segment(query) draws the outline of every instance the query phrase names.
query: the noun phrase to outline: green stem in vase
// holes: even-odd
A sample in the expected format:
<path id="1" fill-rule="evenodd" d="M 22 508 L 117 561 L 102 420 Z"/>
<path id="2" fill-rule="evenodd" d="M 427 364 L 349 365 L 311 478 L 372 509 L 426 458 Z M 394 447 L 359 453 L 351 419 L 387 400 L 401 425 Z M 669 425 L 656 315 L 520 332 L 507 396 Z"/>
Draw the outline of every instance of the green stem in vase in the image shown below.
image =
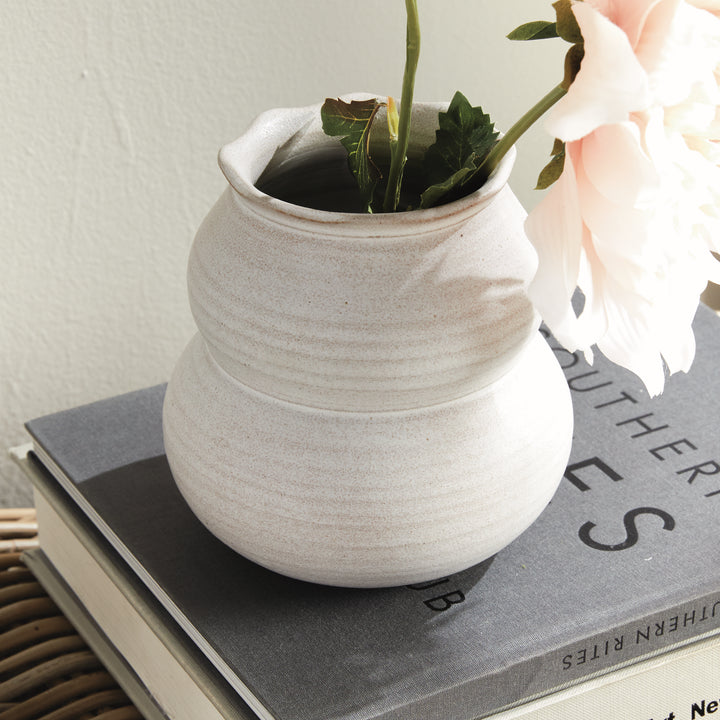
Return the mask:
<path id="1" fill-rule="evenodd" d="M 520 118 L 494 146 L 480 166 L 479 170 L 485 182 L 509 150 L 526 131 L 556 103 L 568 92 L 561 84 L 554 88 Z"/>
<path id="2" fill-rule="evenodd" d="M 404 74 L 400 107 L 397 141 L 391 142 L 391 163 L 383 205 L 383 211 L 388 212 L 396 211 L 399 201 L 401 184 L 408 148 L 416 69 L 418 62 L 420 50 L 420 27 L 416 0 L 406 0 L 407 25 L 406 40 L 406 61 Z"/>

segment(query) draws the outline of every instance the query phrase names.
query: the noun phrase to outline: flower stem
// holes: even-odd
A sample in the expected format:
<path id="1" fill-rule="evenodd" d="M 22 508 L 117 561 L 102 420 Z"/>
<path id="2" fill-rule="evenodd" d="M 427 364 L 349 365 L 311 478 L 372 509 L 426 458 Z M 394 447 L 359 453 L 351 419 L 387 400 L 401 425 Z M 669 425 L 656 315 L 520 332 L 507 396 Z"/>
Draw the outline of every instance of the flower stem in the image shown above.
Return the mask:
<path id="1" fill-rule="evenodd" d="M 566 94 L 567 90 L 559 84 L 548 93 L 519 119 L 493 147 L 484 160 L 478 171 L 485 182 L 504 156 L 523 134 L 549 109 Z"/>
<path id="2" fill-rule="evenodd" d="M 385 212 L 396 211 L 399 201 L 404 166 L 406 161 L 409 137 L 416 70 L 420 51 L 420 27 L 416 0 L 406 0 L 407 27 L 406 36 L 406 60 L 403 80 L 399 119 L 397 143 L 393 143 L 391 149 L 391 163 L 383 206 Z"/>

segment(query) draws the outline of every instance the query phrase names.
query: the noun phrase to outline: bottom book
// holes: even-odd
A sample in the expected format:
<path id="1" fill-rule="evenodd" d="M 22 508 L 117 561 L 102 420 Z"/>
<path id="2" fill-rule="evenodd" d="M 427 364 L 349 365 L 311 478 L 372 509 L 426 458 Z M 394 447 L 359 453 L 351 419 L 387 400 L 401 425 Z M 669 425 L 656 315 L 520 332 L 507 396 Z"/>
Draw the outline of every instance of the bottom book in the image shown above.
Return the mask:
<path id="1" fill-rule="evenodd" d="M 42 551 L 28 554 L 29 566 L 88 641 L 132 699 L 149 697 L 170 720 L 227 719 L 251 720 L 258 717 L 242 700 L 189 640 L 176 622 L 135 577 L 119 555 L 54 483 L 49 482 L 44 469 L 21 451 L 16 451 L 16 458 L 33 479 Z M 715 634 L 598 677 L 491 716 L 496 720 L 698 720 L 720 713 L 720 636 Z"/>
<path id="2" fill-rule="evenodd" d="M 157 600 L 134 575 L 114 549 L 58 489 L 48 482 L 47 471 L 30 458 L 13 453 L 34 483 L 34 496 L 42 549 L 26 552 L 23 557 L 31 571 L 130 698 L 148 720 L 257 720 L 257 716 L 217 672 Z"/>

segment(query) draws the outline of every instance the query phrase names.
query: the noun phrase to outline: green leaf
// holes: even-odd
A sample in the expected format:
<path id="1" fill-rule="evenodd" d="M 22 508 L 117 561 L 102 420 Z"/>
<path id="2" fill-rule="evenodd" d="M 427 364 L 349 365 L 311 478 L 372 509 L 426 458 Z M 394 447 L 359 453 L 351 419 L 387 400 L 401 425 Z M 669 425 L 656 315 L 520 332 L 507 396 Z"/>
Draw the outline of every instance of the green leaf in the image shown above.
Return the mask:
<path id="1" fill-rule="evenodd" d="M 495 143 L 498 135 L 490 118 L 480 107 L 472 107 L 466 97 L 458 91 L 454 96 L 446 112 L 439 112 L 439 128 L 436 132 L 436 142 L 427 149 L 423 161 L 424 170 L 429 187 L 421 196 L 421 207 L 426 208 L 459 197 L 476 189 L 472 182 L 479 178 L 477 172 L 482 162 Z"/>
<path id="2" fill-rule="evenodd" d="M 558 36 L 569 42 L 574 44 L 583 42 L 582 34 L 572 9 L 571 0 L 558 0 L 552 4 L 556 12 L 557 22 L 556 24 Z"/>
<path id="3" fill-rule="evenodd" d="M 427 188 L 421 195 L 421 208 L 427 208 L 435 206 L 444 198 L 451 193 L 454 188 L 462 185 L 469 175 L 474 172 L 474 168 L 470 167 L 463 167 L 444 181 L 433 185 Z"/>
<path id="4" fill-rule="evenodd" d="M 565 156 L 565 145 L 560 141 L 556 140 L 553 149 L 553 156 L 551 160 L 541 172 L 538 178 L 537 184 L 535 189 L 540 190 L 544 190 L 551 186 L 560 176 L 564 168 Z"/>
<path id="5" fill-rule="evenodd" d="M 559 37 L 556 24 L 548 21 L 533 21 L 521 25 L 506 36 L 509 40 L 524 41 L 553 38 Z"/>
<path id="6" fill-rule="evenodd" d="M 584 43 L 579 43 L 571 46 L 566 54 L 564 64 L 564 76 L 562 86 L 568 90 L 570 86 L 579 72 L 584 55 Z"/>
<path id="7" fill-rule="evenodd" d="M 369 141 L 372 122 L 381 104 L 375 99 L 348 102 L 338 99 L 327 98 L 321 109 L 321 114 L 323 130 L 327 135 L 339 137 L 348 154 L 348 162 L 358 184 L 363 201 L 364 211 L 371 212 L 371 202 L 380 174 L 369 155 Z"/>

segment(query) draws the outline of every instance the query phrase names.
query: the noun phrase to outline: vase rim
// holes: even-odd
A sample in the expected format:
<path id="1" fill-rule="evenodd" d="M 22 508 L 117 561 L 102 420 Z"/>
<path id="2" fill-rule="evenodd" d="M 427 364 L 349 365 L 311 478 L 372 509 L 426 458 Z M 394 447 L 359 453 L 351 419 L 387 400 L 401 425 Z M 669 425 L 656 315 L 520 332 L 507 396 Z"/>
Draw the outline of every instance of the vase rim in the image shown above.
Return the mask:
<path id="1" fill-rule="evenodd" d="M 311 149 L 325 141 L 331 143 L 337 139 L 323 134 L 320 115 L 321 103 L 311 105 L 295 108 L 277 108 L 260 113 L 241 137 L 221 147 L 218 156 L 218 164 L 236 197 L 246 202 L 257 214 L 277 223 L 297 226 L 312 225 L 313 232 L 336 234 L 339 224 L 343 234 L 367 238 L 378 237 L 415 235 L 460 223 L 488 206 L 507 183 L 515 160 L 516 151 L 513 146 L 481 188 L 461 198 L 436 207 L 389 213 L 370 213 L 321 210 L 291 203 L 269 195 L 257 188 L 255 183 L 270 163 L 280 156 L 291 157 L 294 152 Z M 413 118 L 427 125 L 431 117 L 435 119 L 431 128 L 432 138 L 437 127 L 437 113 L 447 108 L 447 103 L 418 102 L 413 105 Z M 384 100 L 383 96 L 364 93 L 352 93 L 341 97 L 345 101 L 373 98 Z"/>

